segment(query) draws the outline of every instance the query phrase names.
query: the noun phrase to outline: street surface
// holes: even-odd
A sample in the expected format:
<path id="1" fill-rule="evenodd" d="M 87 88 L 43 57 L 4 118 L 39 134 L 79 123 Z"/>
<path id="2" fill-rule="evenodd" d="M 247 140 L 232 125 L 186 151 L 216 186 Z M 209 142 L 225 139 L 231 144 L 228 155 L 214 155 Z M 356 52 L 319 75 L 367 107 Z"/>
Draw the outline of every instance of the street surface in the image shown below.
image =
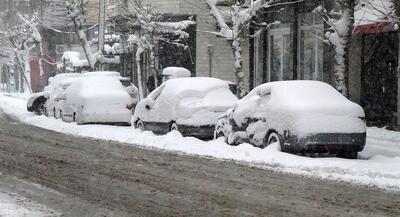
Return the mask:
<path id="1" fill-rule="evenodd" d="M 150 150 L 104 141 L 75 137 L 49 131 L 19 123 L 3 113 L 0 113 L 0 185 L 0 190 L 15 193 L 32 200 L 66 216 L 239 216 L 400 216 L 400 192 L 392 192 L 379 189 L 362 187 L 345 183 L 329 182 L 280 173 L 218 160 L 188 156 L 154 150 Z"/>

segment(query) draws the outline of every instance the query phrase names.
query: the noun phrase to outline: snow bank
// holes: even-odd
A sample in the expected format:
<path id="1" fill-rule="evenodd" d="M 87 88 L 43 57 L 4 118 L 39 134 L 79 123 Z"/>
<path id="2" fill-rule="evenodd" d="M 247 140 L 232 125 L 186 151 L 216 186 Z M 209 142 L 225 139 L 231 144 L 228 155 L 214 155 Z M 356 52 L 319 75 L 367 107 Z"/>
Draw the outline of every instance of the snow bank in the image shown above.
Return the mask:
<path id="1" fill-rule="evenodd" d="M 130 145 L 137 145 L 147 148 L 153 148 L 193 155 L 212 157 L 224 160 L 234 160 L 247 164 L 267 169 L 295 174 L 304 175 L 329 180 L 339 180 L 364 185 L 397 190 L 400 190 L 400 133 L 376 128 L 369 128 L 366 148 L 360 155 L 360 159 L 356 160 L 352 160 L 336 158 L 315 158 L 303 157 L 280 152 L 276 144 L 264 149 L 256 148 L 248 144 L 242 144 L 238 146 L 229 146 L 223 142 L 223 139 L 206 142 L 190 137 L 182 137 L 178 132 L 172 132 L 163 136 L 157 136 L 150 132 L 140 132 L 130 127 L 105 126 L 101 125 L 89 125 L 79 126 L 43 116 L 35 116 L 25 110 L 26 106 L 26 101 L 0 95 L 0 110 L 7 114 L 12 116 L 25 123 L 39 127 L 63 133 L 87 137 L 114 141 L 124 143 Z"/>

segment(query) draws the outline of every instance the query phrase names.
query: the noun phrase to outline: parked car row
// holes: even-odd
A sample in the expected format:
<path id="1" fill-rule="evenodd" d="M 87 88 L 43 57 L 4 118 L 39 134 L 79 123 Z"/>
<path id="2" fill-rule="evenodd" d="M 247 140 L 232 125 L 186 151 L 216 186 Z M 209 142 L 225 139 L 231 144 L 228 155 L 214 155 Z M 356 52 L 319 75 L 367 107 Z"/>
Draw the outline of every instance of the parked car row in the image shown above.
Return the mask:
<path id="1" fill-rule="evenodd" d="M 138 89 L 132 84 L 128 78 L 121 77 L 118 72 L 88 72 L 83 74 L 77 73 L 67 73 L 59 74 L 49 79 L 49 85 L 45 87 L 42 93 L 35 94 L 28 100 L 28 111 L 34 111 L 39 115 L 44 114 L 51 117 L 60 118 L 65 121 L 70 122 L 74 121 L 79 124 L 92 123 L 111 123 L 127 125 L 131 125 L 131 118 L 133 107 L 138 101 Z"/>
<path id="2" fill-rule="evenodd" d="M 118 76 L 103 76 L 108 73 L 91 73 L 81 76 L 77 80 L 65 79 L 61 83 L 52 81 L 49 88 L 53 88 L 55 92 L 51 91 L 45 96 L 48 101 L 54 98 L 55 102 L 45 102 L 45 112 L 51 104 L 56 111 L 60 109 L 59 117 L 68 122 L 87 123 L 116 123 L 128 125 L 133 124 L 137 129 L 151 131 L 157 134 L 164 134 L 174 130 L 178 131 L 184 136 L 192 136 L 202 139 L 208 139 L 224 137 L 227 144 L 234 145 L 248 143 L 263 148 L 276 142 L 282 151 L 292 153 L 334 155 L 347 158 L 357 158 L 357 153 L 363 150 L 366 140 L 366 127 L 363 109 L 358 105 L 348 100 L 332 87 L 325 83 L 317 81 L 289 81 L 271 82 L 258 86 L 242 99 L 238 100 L 231 90 L 228 82 L 214 78 L 187 77 L 167 80 L 137 104 L 131 119 L 134 100 L 129 95 Z M 51 86 L 57 83 L 57 88 Z"/>

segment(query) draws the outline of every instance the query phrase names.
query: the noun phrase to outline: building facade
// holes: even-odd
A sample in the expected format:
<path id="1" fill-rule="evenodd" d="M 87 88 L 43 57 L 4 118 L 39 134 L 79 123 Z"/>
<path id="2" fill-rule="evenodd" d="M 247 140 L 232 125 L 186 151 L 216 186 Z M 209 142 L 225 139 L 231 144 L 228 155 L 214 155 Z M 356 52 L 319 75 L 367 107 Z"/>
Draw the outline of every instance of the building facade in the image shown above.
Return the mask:
<path id="1" fill-rule="evenodd" d="M 184 19 L 191 18 L 195 20 L 196 24 L 193 29 L 188 29 L 189 35 L 191 43 L 188 50 L 180 52 L 178 47 L 164 44 L 167 49 L 160 49 L 158 56 L 160 63 L 158 67 L 159 74 L 164 67 L 173 66 L 182 66 L 187 68 L 192 71 L 192 76 L 204 77 L 214 77 L 233 82 L 236 82 L 234 64 L 234 60 L 230 43 L 226 40 L 210 32 L 217 31 L 217 24 L 211 13 L 206 1 L 186 0 L 143 0 L 144 4 L 149 4 L 155 7 L 156 10 L 163 14 L 167 19 L 166 21 L 179 21 L 179 18 Z M 245 76 L 245 82 L 249 80 L 249 44 L 247 38 L 243 42 L 243 69 Z M 119 14 L 124 13 L 124 9 L 120 9 L 111 4 L 109 14 Z M 118 7 L 129 7 L 129 1 L 114 1 L 118 3 L 125 3 L 127 4 Z M 249 90 L 250 83 L 246 82 L 246 89 Z M 182 65 L 182 59 L 186 63 Z M 111 15 L 113 20 L 116 16 Z M 178 52 L 178 56 L 173 54 Z"/>
<path id="2" fill-rule="evenodd" d="M 251 88 L 266 82 L 285 80 L 319 80 L 333 85 L 334 73 L 334 48 L 328 43 L 324 42 L 325 31 L 329 28 L 319 14 L 312 12 L 319 6 L 323 4 L 328 11 L 335 10 L 335 1 L 319 0 L 306 0 L 283 5 L 279 5 L 262 11 L 259 16 L 258 21 L 271 23 L 279 20 L 279 24 L 273 25 L 266 31 L 251 30 L 257 35 L 250 42 L 250 51 L 251 61 L 250 70 Z M 367 4 L 359 10 L 373 10 L 371 11 L 355 11 L 355 22 L 350 53 L 350 70 L 348 78 L 350 100 L 360 104 L 365 110 L 368 123 L 372 125 L 396 127 L 400 122 L 400 100 L 398 67 L 399 59 L 399 33 L 394 24 L 384 14 L 371 23 L 371 14 L 366 23 L 363 14 L 382 13 L 381 9 L 376 9 L 379 5 L 374 4 L 369 9 Z M 382 6 L 391 5 L 390 2 Z M 392 0 L 382 0 L 387 2 Z"/>

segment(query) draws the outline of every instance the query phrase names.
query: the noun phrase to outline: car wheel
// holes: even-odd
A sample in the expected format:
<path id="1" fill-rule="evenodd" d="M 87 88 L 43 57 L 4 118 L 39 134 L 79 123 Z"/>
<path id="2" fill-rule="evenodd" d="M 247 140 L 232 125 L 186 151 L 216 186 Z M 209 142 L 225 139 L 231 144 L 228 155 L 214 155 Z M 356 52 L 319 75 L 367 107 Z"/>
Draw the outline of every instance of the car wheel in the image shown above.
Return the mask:
<path id="1" fill-rule="evenodd" d="M 358 155 L 358 152 L 350 151 L 340 151 L 337 155 L 337 157 L 341 158 L 350 159 L 357 159 Z"/>
<path id="2" fill-rule="evenodd" d="M 223 136 L 225 143 L 228 143 L 228 140 L 227 135 L 226 137 L 222 129 L 221 128 L 223 127 L 219 127 L 215 130 L 214 135 L 214 139 L 222 138 Z"/>
<path id="3" fill-rule="evenodd" d="M 280 134 L 278 134 L 274 132 L 273 132 L 269 134 L 266 145 L 262 147 L 264 148 L 272 144 L 277 142 L 280 148 L 282 143 L 280 136 L 278 135 Z"/>
<path id="4" fill-rule="evenodd" d="M 40 103 L 36 112 L 38 116 L 39 115 L 43 115 L 45 112 L 45 108 L 43 103 Z"/>
<path id="5" fill-rule="evenodd" d="M 143 122 L 140 120 L 138 120 L 135 125 L 135 128 L 140 130 L 141 131 L 145 131 L 145 127 Z"/>
<path id="6" fill-rule="evenodd" d="M 172 123 L 170 129 L 170 131 L 178 131 L 179 133 L 179 129 L 177 124 L 176 123 Z"/>

